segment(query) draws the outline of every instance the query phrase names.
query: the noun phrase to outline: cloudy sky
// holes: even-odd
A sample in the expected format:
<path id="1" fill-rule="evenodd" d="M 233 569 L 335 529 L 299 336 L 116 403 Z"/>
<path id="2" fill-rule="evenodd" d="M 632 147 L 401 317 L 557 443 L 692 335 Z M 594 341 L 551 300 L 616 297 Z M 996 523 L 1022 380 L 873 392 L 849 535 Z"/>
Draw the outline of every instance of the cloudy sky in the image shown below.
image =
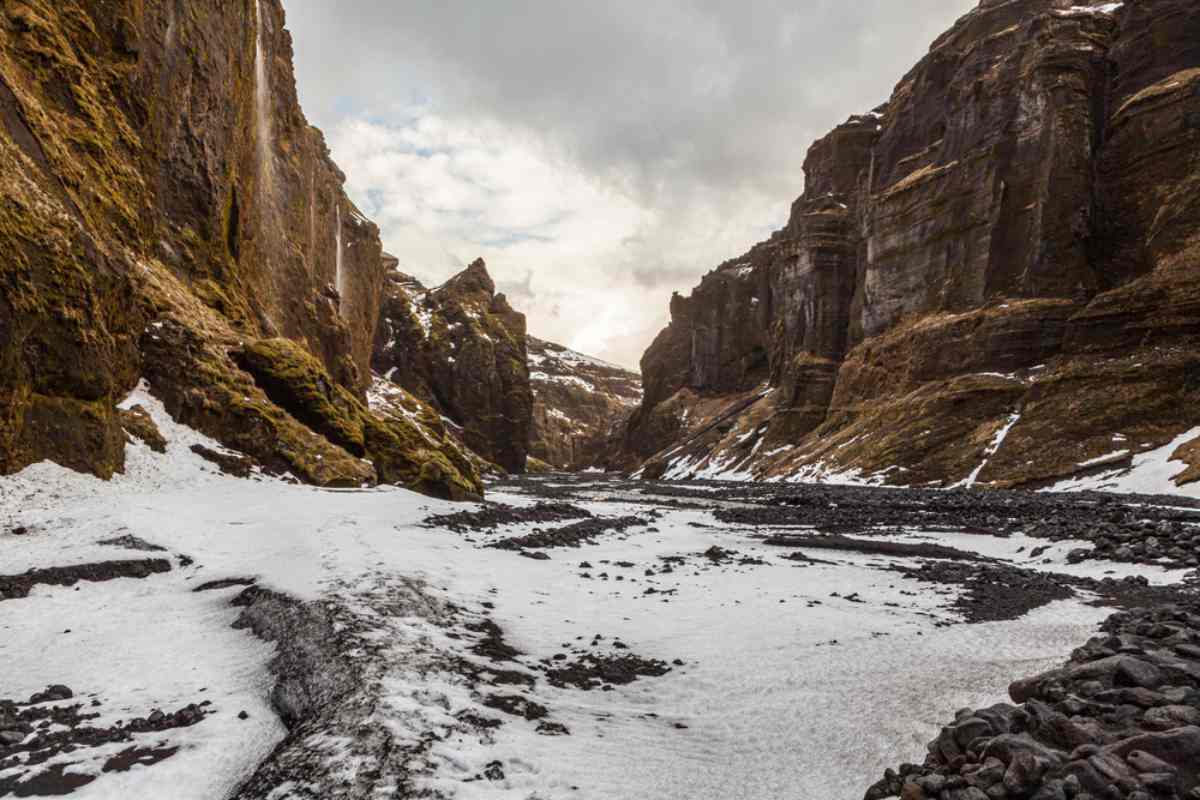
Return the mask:
<path id="1" fill-rule="evenodd" d="M 671 291 L 689 291 L 704 273 L 763 239 L 785 221 L 791 202 L 803 189 L 802 165 L 807 147 L 837 123 L 880 104 L 936 36 L 976 4 L 975 0 L 374 0 L 284 0 L 295 41 L 299 92 L 310 121 L 324 129 L 353 199 L 382 229 L 385 248 L 401 259 L 401 268 L 435 286 L 481 255 L 515 307 L 527 313 L 531 333 L 633 367 L 667 318 Z"/>

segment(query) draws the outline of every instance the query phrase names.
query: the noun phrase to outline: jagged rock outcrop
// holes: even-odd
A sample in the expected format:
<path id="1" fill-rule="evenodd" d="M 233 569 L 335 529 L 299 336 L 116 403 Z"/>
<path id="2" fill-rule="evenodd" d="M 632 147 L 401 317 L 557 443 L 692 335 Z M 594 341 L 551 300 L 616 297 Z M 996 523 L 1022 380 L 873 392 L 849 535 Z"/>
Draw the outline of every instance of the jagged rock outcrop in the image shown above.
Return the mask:
<path id="1" fill-rule="evenodd" d="M 553 343 L 528 337 L 528 350 L 533 396 L 533 418 L 530 454 L 555 469 L 578 470 L 606 466 L 619 442 L 619 433 L 642 397 L 640 376 L 621 367 L 598 360 Z"/>
<path id="2" fill-rule="evenodd" d="M 320 484 L 359 485 L 379 479 L 375 468 L 280 405 L 233 357 L 260 342 L 286 339 L 297 347 L 275 366 L 288 369 L 303 352 L 308 373 L 330 397 L 345 391 L 358 418 L 370 379 L 369 358 L 385 280 L 378 231 L 349 202 L 320 132 L 308 125 L 296 99 L 290 39 L 279 0 L 173 2 L 169 0 L 12 0 L 0 10 L 0 264 L 0 472 L 11 472 L 45 458 L 107 478 L 122 469 L 125 438 L 115 405 L 144 376 L 174 416 L 268 466 Z M 420 474 L 429 452 L 390 452 L 386 474 Z M 478 475 L 456 474 L 435 492 L 448 495 L 478 482 Z M 450 460 L 452 442 L 432 448 Z"/>
<path id="3" fill-rule="evenodd" d="M 372 362 L 376 372 L 434 407 L 456 427 L 465 445 L 480 456 L 510 472 L 525 472 L 533 403 L 528 369 L 525 316 L 513 310 L 504 295 L 498 293 L 483 261 L 479 259 L 437 289 L 428 290 L 414 278 L 399 271 L 396 259 L 390 259 L 383 309 L 376 332 Z"/>
<path id="4" fill-rule="evenodd" d="M 808 477 L 844 472 L 907 485 L 960 483 L 1030 487 L 1077 474 L 1100 461 L 1157 448 L 1200 426 L 1200 13 L 1186 0 L 1143 0 L 1121 4 L 1064 0 L 985 0 L 938 40 L 885 104 L 838 127 L 808 151 L 805 193 L 795 204 L 787 226 L 748 253 L 708 274 L 690 297 L 672 300 L 672 321 L 642 360 L 647 395 L 624 437 L 623 465 L 646 464 L 646 475 L 727 474 Z M 1200 478 L 1199 447 L 1178 450 L 1180 480 Z"/>

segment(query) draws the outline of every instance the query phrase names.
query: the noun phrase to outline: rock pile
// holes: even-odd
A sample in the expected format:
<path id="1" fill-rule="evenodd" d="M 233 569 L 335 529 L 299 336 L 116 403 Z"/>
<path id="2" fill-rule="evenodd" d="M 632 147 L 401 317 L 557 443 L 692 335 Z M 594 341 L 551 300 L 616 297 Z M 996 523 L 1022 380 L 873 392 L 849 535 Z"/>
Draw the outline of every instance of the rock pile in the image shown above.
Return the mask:
<path id="1" fill-rule="evenodd" d="M 1193 800 L 1200 797 L 1200 603 L 1190 603 L 1117 613 L 1102 626 L 1103 633 L 1075 651 L 1063 667 L 1013 684 L 1009 689 L 1013 703 L 959 712 L 931 744 L 924 765 L 909 764 L 890 771 L 866 793 L 866 800 L 899 797 L 908 800 L 995 800 L 1022 798 L 1037 800 Z"/>

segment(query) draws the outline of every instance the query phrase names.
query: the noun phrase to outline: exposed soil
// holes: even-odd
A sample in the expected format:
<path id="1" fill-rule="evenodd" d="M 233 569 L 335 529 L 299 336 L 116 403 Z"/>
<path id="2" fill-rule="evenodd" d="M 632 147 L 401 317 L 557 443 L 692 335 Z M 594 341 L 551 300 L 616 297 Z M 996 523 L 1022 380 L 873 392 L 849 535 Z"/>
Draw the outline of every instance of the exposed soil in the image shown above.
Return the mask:
<path id="1" fill-rule="evenodd" d="M 219 590 L 236 587 L 249 587 L 255 585 L 257 579 L 253 578 L 230 578 L 210 581 L 201 584 L 193 589 L 192 591 L 196 593 Z"/>
<path id="2" fill-rule="evenodd" d="M 130 535 L 125 535 L 98 541 L 97 544 L 129 550 L 144 552 L 166 552 L 167 548 L 155 545 L 140 538 Z"/>
<path id="3" fill-rule="evenodd" d="M 635 655 L 599 655 L 587 654 L 578 658 L 547 669 L 546 676 L 549 683 L 559 688 L 572 687 L 584 690 L 591 690 L 607 686 L 628 684 L 642 677 L 660 677 L 671 671 L 671 667 L 662 661 L 641 658 Z"/>

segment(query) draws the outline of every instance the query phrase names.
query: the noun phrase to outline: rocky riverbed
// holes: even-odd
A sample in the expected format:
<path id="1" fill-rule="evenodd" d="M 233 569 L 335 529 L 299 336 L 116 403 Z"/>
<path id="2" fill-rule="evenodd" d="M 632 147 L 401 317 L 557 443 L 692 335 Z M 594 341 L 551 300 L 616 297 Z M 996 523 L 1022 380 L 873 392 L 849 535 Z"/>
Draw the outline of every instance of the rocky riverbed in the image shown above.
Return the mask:
<path id="1" fill-rule="evenodd" d="M 45 465 L 4 481 L 0 525 L 6 555 L 0 623 L 8 668 L 0 683 L 0 793 L 16 796 L 329 797 L 556 798 L 817 797 L 975 800 L 984 797 L 1168 797 L 1192 791 L 1187 729 L 1195 723 L 1194 569 L 1186 550 L 1200 526 L 1200 504 L 1169 497 L 898 491 L 855 487 L 638 482 L 596 475 L 526 478 L 492 485 L 488 504 L 455 505 L 392 489 L 330 492 L 287 484 L 269 477 L 231 478 L 192 451 L 192 444 L 216 445 L 163 421 L 168 453 L 137 447 L 128 476 L 106 484 Z M 1096 774 L 1118 788 L 1096 792 Z"/>

